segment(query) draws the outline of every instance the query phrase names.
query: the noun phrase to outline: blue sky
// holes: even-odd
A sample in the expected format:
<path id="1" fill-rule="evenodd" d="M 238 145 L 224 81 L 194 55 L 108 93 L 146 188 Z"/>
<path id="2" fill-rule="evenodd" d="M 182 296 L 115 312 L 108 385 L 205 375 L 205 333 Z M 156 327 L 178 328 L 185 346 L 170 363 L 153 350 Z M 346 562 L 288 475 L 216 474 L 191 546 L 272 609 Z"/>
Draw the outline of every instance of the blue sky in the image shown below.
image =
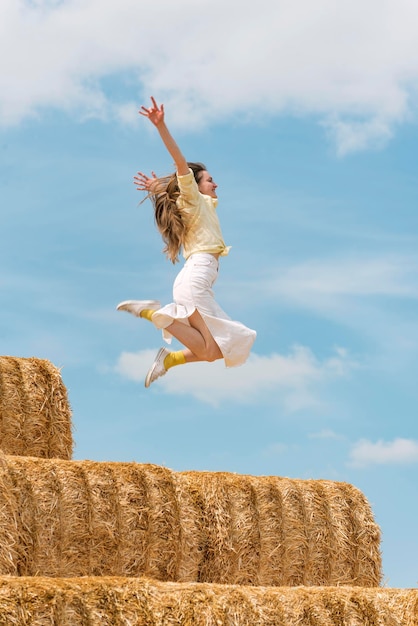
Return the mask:
<path id="1" fill-rule="evenodd" d="M 416 180 L 418 45 L 414 30 L 418 15 L 416 3 L 405 0 L 371 1 L 289 0 L 241 2 L 239 11 L 220 2 L 161 1 L 145 6 L 133 0 L 3 0 L 0 9 L 0 68 L 1 318 L 2 354 L 46 358 L 60 368 L 73 410 L 76 459 L 152 462 L 180 471 L 190 469 L 338 480 L 354 484 L 366 494 L 381 528 L 385 585 L 392 587 L 417 586 L 418 444 L 417 410 L 418 320 L 418 196 Z M 232 316 L 258 331 L 253 353 L 246 366 L 226 370 L 221 362 L 177 367 L 146 390 L 142 381 L 162 341 L 154 326 L 114 310 L 119 300 L 151 297 L 170 303 L 172 283 L 178 269 L 165 260 L 151 210 L 131 181 L 137 170 L 168 174 L 173 166 L 151 125 L 136 113 L 151 94 L 165 103 L 167 121 L 188 159 L 205 161 L 218 186 L 219 214 L 230 255 L 222 261 L 216 292 L 220 304 Z"/>

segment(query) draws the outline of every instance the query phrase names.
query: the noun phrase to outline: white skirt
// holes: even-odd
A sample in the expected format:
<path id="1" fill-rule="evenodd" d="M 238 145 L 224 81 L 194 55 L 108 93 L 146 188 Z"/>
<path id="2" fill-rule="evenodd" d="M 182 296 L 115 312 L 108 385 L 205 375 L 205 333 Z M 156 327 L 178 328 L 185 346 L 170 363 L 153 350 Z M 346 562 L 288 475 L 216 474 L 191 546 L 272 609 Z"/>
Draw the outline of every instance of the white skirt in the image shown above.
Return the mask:
<path id="1" fill-rule="evenodd" d="M 175 320 L 189 325 L 188 317 L 192 315 L 196 310 L 199 312 L 220 349 L 227 367 L 242 365 L 247 359 L 256 337 L 256 332 L 248 328 L 239 322 L 231 320 L 216 302 L 212 288 L 217 279 L 219 262 L 212 254 L 198 253 L 190 256 L 176 278 L 173 287 L 173 296 L 174 302 L 165 306 L 154 313 L 152 320 L 155 326 L 162 330 L 164 339 L 167 343 L 171 343 L 172 335 L 165 329 Z"/>

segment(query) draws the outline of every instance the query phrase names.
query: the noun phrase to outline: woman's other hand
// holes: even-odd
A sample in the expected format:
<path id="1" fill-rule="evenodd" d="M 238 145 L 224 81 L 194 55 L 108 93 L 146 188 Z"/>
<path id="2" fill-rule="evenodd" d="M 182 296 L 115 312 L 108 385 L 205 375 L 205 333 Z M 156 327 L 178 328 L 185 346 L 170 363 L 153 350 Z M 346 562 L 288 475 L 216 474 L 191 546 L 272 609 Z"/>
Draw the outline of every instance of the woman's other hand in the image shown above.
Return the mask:
<path id="1" fill-rule="evenodd" d="M 157 175 L 153 172 L 151 172 L 151 178 L 142 172 L 138 172 L 134 178 L 134 183 L 137 189 L 141 191 L 152 192 L 153 188 L 158 180 Z"/>

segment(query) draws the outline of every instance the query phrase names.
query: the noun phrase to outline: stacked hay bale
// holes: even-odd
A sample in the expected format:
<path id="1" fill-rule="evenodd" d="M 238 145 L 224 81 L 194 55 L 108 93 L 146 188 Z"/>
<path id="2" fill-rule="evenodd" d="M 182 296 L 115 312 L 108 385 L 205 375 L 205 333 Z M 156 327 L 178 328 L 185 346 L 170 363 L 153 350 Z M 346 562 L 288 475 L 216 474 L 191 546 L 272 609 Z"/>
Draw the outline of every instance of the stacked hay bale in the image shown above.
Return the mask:
<path id="1" fill-rule="evenodd" d="M 20 358 L 8 356 L 0 356 L 0 448 L 5 454 L 32 456 L 44 458 L 54 458 L 71 459 L 73 447 L 71 412 L 66 391 L 59 370 L 48 361 L 34 358 Z"/>
<path id="2" fill-rule="evenodd" d="M 160 466 L 131 463 L 102 463 L 72 460 L 71 414 L 59 371 L 46 361 L 0 357 L 0 508 L 0 624 L 15 626 L 140 626 L 255 626 L 410 626 L 418 624 L 418 592 L 414 590 L 391 590 L 379 588 L 381 580 L 380 532 L 365 496 L 348 483 L 202 472 L 174 472 Z"/>
<path id="3" fill-rule="evenodd" d="M 165 583 L 143 578 L 106 578 L 95 577 L 72 579 L 20 578 L 0 578 L 0 623 L 10 626 L 123 626 L 327 626 L 416 626 L 418 618 L 417 594 L 415 590 L 371 589 L 356 587 L 252 587 L 197 583 Z"/>
<path id="4" fill-rule="evenodd" d="M 164 581 L 286 586 L 305 585 L 351 585 L 369 587 L 378 585 L 381 579 L 380 534 L 367 501 L 359 490 L 346 483 L 201 472 L 176 472 L 154 465 L 53 460 L 8 456 L 0 458 L 0 509 L 3 513 L 0 550 L 0 574 L 53 576 L 145 576 Z"/>

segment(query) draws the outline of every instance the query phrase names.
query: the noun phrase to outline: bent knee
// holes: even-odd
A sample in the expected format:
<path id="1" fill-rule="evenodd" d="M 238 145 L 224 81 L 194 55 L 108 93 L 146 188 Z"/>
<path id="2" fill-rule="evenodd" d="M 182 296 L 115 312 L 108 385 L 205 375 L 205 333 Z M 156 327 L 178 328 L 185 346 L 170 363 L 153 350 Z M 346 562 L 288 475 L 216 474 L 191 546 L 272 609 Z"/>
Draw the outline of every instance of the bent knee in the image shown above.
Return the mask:
<path id="1" fill-rule="evenodd" d="M 209 349 L 206 354 L 206 359 L 208 362 L 212 362 L 218 360 L 222 358 L 222 354 L 217 344 L 216 344 Z"/>

